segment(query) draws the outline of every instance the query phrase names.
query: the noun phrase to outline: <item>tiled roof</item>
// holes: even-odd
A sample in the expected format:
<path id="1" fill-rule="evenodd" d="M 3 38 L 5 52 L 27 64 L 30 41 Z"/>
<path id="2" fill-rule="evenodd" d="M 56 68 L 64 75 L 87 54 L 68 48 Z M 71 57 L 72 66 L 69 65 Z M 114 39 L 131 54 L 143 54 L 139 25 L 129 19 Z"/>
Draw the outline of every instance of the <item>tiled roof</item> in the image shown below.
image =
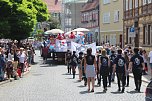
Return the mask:
<path id="1" fill-rule="evenodd" d="M 62 9 L 62 0 L 43 0 L 47 5 L 49 12 L 52 13 L 54 12 L 55 13 L 61 12 L 62 11 L 61 7 Z"/>
<path id="2" fill-rule="evenodd" d="M 93 2 L 91 3 L 86 3 L 83 7 L 81 11 L 82 12 L 88 11 L 93 9 L 97 7 L 99 4 L 99 0 L 93 0 Z"/>

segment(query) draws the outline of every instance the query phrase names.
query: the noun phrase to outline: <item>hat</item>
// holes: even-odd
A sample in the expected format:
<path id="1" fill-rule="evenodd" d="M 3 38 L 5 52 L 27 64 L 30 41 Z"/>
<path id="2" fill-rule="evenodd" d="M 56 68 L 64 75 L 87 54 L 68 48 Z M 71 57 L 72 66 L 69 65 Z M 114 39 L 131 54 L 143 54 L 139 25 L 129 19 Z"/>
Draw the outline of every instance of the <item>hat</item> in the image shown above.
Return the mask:
<path id="1" fill-rule="evenodd" d="M 25 48 L 21 47 L 20 50 L 23 50 Z"/>

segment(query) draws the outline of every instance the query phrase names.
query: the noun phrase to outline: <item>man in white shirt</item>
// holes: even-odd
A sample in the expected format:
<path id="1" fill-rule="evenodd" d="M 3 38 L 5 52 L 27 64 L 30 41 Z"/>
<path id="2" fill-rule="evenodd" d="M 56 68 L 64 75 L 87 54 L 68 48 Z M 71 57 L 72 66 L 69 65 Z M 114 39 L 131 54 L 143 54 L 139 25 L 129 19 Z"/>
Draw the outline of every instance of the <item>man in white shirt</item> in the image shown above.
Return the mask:
<path id="1" fill-rule="evenodd" d="M 148 63 L 150 63 L 151 73 L 151 78 L 152 76 L 152 51 L 150 51 L 148 57 L 150 58 L 150 62 Z"/>

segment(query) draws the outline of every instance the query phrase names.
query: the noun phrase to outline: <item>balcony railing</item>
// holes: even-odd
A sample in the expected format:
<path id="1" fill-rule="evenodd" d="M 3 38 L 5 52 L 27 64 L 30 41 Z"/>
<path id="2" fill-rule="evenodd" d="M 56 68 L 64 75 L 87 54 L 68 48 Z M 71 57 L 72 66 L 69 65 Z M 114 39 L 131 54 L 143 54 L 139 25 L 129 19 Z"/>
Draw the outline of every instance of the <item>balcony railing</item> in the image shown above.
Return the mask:
<path id="1" fill-rule="evenodd" d="M 142 15 L 145 15 L 152 14 L 152 3 L 148 4 L 147 4 L 143 6 L 142 7 Z"/>

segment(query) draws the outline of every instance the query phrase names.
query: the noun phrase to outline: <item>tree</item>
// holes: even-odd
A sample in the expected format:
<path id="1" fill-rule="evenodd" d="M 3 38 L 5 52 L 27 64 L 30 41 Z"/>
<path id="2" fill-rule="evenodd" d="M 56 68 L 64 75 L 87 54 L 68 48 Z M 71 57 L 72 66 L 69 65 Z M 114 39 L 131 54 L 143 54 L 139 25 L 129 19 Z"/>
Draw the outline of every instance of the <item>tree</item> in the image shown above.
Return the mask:
<path id="1" fill-rule="evenodd" d="M 43 0 L 1 0 L 0 3 L 0 8 L 2 11 L 1 15 L 4 14 L 2 15 L 4 16 L 0 16 L 0 19 L 4 19 L 6 20 L 1 20 L 0 25 L 1 28 L 3 29 L 0 32 L 0 37 L 8 38 L 12 39 L 16 39 L 19 40 L 27 38 L 33 30 L 35 26 L 37 21 L 44 21 L 48 19 L 48 14 L 46 6 L 42 1 Z M 5 26 L 3 27 L 1 27 L 1 26 Z"/>
<path id="2" fill-rule="evenodd" d="M 11 15 L 9 20 L 11 28 L 10 32 L 11 35 L 5 38 L 17 39 L 18 40 L 27 38 L 30 34 L 30 32 L 32 32 L 34 27 L 36 23 L 36 14 L 37 12 L 32 3 L 28 2 L 25 0 L 20 0 L 23 2 L 17 2 L 15 1 L 11 3 L 13 3 L 12 8 Z"/>
<path id="3" fill-rule="evenodd" d="M 13 3 L 9 2 L 9 0 L 1 0 L 0 3 L 0 29 L 1 27 L 0 31 L 0 35 L 1 39 L 4 35 L 5 34 L 9 34 L 10 32 L 10 26 L 8 21 L 9 17 L 10 13 L 11 15 L 11 10 L 12 4 Z"/>
<path id="4" fill-rule="evenodd" d="M 41 0 L 28 0 L 28 1 L 33 3 L 35 5 L 33 5 L 37 11 L 36 17 L 37 15 L 37 21 L 40 22 L 47 21 L 48 20 L 50 15 L 49 15 L 47 7 L 45 3 Z"/>

